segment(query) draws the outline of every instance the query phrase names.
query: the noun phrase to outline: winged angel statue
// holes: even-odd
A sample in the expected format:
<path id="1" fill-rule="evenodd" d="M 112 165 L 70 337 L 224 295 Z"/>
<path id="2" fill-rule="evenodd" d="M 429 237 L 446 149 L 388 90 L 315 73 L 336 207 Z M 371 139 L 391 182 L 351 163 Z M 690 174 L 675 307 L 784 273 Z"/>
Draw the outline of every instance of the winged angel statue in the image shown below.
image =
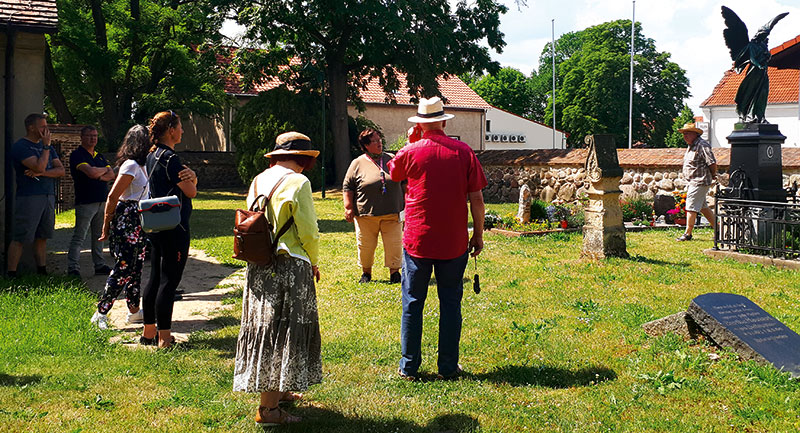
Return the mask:
<path id="1" fill-rule="evenodd" d="M 768 98 L 769 84 L 767 66 L 771 56 L 768 46 L 768 37 L 775 24 L 786 16 L 788 12 L 778 15 L 759 29 L 750 41 L 748 38 L 748 30 L 743 21 L 729 8 L 722 6 L 722 14 L 727 28 L 723 32 L 724 39 L 734 62 L 734 68 L 738 74 L 747 68 L 746 75 L 739 86 L 735 99 L 739 116 L 741 122 L 766 123 L 765 112 Z"/>

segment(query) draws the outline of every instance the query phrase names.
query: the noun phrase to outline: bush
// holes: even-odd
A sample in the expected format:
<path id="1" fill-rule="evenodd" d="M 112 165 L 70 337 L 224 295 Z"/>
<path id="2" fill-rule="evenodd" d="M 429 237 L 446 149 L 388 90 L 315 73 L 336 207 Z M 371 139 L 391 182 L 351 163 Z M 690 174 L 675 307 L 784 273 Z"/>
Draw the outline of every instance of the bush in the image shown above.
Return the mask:
<path id="1" fill-rule="evenodd" d="M 629 222 L 635 219 L 639 219 L 643 217 L 648 218 L 653 214 L 653 206 L 652 199 L 647 199 L 638 195 L 632 195 L 625 199 L 620 201 L 623 217 L 623 221 Z"/>
<path id="2" fill-rule="evenodd" d="M 532 200 L 531 205 L 531 220 L 548 220 L 547 208 L 548 204 L 546 202 L 536 199 L 537 200 Z"/>
<path id="3" fill-rule="evenodd" d="M 249 184 L 255 176 L 269 166 L 269 160 L 262 156 L 273 149 L 276 137 L 282 133 L 293 130 L 309 136 L 315 149 L 322 150 L 320 142 L 327 142 L 323 137 L 322 112 L 320 108 L 320 95 L 305 91 L 293 92 L 282 86 L 260 94 L 238 110 L 232 124 L 232 140 L 236 148 L 237 164 L 238 172 L 245 184 Z M 321 166 L 323 161 L 319 158 L 314 169 L 304 174 L 312 181 L 312 188 L 317 189 L 322 187 Z M 332 146 L 326 143 L 325 161 L 327 184 L 336 178 L 332 163 L 333 157 Z"/>

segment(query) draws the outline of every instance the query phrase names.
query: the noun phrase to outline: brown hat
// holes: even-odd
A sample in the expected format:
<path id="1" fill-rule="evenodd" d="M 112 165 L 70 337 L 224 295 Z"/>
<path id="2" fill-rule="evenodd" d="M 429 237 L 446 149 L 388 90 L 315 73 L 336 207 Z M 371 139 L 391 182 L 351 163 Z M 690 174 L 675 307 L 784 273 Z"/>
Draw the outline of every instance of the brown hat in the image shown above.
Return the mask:
<path id="1" fill-rule="evenodd" d="M 299 132 L 290 131 L 279 135 L 276 139 L 276 143 L 273 151 L 265 154 L 264 157 L 270 157 L 274 155 L 305 155 L 314 157 L 318 156 L 320 152 L 312 149 L 311 141 L 309 137 Z"/>
<path id="2" fill-rule="evenodd" d="M 689 132 L 694 132 L 699 135 L 703 135 L 703 131 L 697 127 L 695 123 L 691 122 L 693 123 L 686 123 L 683 128 L 678 129 L 678 132 L 682 133 Z"/>

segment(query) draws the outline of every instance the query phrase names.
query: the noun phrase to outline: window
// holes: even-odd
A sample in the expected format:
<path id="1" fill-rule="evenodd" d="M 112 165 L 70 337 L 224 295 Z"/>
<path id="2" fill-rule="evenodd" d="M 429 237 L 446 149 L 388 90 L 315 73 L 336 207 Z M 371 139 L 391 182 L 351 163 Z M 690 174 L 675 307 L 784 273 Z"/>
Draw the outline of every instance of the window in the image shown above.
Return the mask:
<path id="1" fill-rule="evenodd" d="M 486 120 L 486 132 L 491 132 L 491 120 Z"/>

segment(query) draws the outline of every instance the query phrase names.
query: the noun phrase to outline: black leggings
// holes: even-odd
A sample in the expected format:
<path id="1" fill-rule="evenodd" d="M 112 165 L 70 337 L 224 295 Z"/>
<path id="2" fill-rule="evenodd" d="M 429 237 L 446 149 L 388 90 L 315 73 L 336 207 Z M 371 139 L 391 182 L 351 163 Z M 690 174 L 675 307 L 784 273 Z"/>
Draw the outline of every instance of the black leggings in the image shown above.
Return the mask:
<path id="1" fill-rule="evenodd" d="M 190 238 L 189 233 L 180 226 L 174 229 L 148 235 L 152 245 L 151 268 L 150 278 L 142 293 L 143 324 L 157 324 L 159 330 L 171 330 L 171 324 L 175 292 L 180 282 L 187 260 Z"/>

